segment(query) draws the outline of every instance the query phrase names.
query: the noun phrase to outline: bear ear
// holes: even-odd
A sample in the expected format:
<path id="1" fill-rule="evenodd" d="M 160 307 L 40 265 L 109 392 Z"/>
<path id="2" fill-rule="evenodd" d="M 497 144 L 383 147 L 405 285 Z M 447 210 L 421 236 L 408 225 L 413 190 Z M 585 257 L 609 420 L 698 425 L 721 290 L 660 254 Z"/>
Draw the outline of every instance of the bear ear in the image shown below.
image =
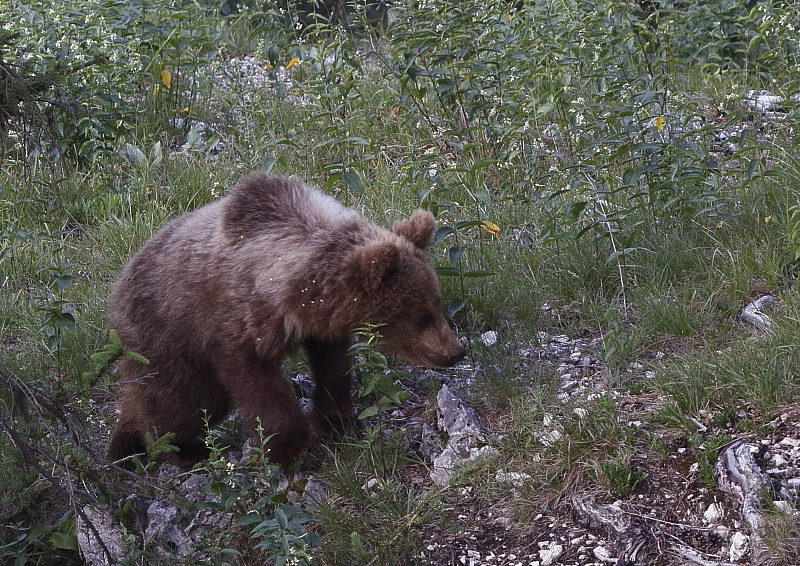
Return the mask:
<path id="1" fill-rule="evenodd" d="M 363 251 L 360 258 L 361 282 L 365 289 L 370 292 L 375 292 L 386 282 L 399 271 L 400 265 L 400 252 L 396 245 L 389 242 L 368 245 Z"/>
<path id="2" fill-rule="evenodd" d="M 392 227 L 392 232 L 409 240 L 417 247 L 421 249 L 427 248 L 432 239 L 435 228 L 435 218 L 430 212 L 420 209 L 416 209 L 412 214 L 410 218 L 402 221 L 395 222 Z"/>

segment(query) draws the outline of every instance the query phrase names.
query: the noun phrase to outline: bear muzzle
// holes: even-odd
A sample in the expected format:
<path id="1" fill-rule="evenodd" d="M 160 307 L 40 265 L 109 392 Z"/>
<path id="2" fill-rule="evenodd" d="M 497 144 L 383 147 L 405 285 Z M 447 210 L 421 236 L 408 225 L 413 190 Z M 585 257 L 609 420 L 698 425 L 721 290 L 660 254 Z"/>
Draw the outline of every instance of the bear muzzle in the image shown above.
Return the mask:
<path id="1" fill-rule="evenodd" d="M 446 367 L 450 367 L 454 365 L 463 360 L 466 354 L 466 349 L 463 344 L 457 341 L 457 346 L 454 352 L 450 357 L 448 363 Z"/>
<path id="2" fill-rule="evenodd" d="M 447 345 L 434 351 L 419 348 L 412 352 L 407 352 L 404 356 L 411 362 L 428 367 L 435 368 L 441 368 L 452 367 L 463 359 L 466 354 L 466 348 L 453 336 Z"/>

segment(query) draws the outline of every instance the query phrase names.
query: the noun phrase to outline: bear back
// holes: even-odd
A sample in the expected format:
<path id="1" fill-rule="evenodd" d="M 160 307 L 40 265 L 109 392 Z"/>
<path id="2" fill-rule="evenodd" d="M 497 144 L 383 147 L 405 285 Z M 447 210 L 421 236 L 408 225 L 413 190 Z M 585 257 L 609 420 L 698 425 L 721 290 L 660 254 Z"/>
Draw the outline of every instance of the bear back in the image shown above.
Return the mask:
<path id="1" fill-rule="evenodd" d="M 312 189 L 295 177 L 287 177 L 258 172 L 248 176 L 234 188 L 226 200 L 221 226 L 225 235 L 234 243 L 262 235 L 280 233 L 308 234 L 341 221 L 350 220 L 362 225 L 356 212 L 345 208 L 334 199 L 318 191 Z"/>

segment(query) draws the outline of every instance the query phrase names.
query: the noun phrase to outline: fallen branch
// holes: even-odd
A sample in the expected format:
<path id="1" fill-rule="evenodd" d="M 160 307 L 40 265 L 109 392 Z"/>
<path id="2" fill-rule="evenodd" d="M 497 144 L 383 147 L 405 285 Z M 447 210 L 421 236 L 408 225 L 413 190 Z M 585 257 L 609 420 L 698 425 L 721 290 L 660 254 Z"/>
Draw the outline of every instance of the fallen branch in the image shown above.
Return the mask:
<path id="1" fill-rule="evenodd" d="M 770 318 L 765 314 L 762 311 L 773 304 L 776 300 L 775 296 L 767 294 L 754 300 L 742 308 L 738 316 L 742 321 L 752 325 L 761 330 L 768 330 L 772 323 Z"/>
<path id="2" fill-rule="evenodd" d="M 763 505 L 761 494 L 765 493 L 769 485 L 769 477 L 763 473 L 753 457 L 753 453 L 757 451 L 758 447 L 740 440 L 737 440 L 726 446 L 719 454 L 714 466 L 714 470 L 720 490 L 733 496 L 741 502 L 741 516 L 744 524 L 750 529 L 751 563 L 755 566 L 762 566 L 769 563 L 771 555 L 761 540 L 760 534 L 764 526 L 764 519 L 760 511 Z"/>
<path id="3" fill-rule="evenodd" d="M 690 561 L 701 566 L 740 566 L 736 564 L 728 562 L 712 561 L 704 559 L 696 552 L 685 547 L 676 547 L 674 550 L 677 554 Z"/>
<path id="4" fill-rule="evenodd" d="M 616 564 L 621 566 L 645 563 L 644 557 L 648 554 L 655 538 L 647 529 L 638 523 L 629 520 L 623 510 L 616 505 L 601 504 L 589 499 L 575 495 L 572 499 L 572 505 L 573 517 L 577 523 L 589 528 L 602 530 L 609 536 L 616 539 L 615 550 L 617 557 Z"/>
<path id="5" fill-rule="evenodd" d="M 627 512 L 615 504 L 600 504 L 589 498 L 584 498 L 576 495 L 571 499 L 573 517 L 578 524 L 593 530 L 599 529 L 610 539 L 615 541 L 614 550 L 616 554 L 615 566 L 630 566 L 649 563 L 648 559 L 665 552 L 679 556 L 685 561 L 702 566 L 738 566 L 730 562 L 704 558 L 701 552 L 682 544 L 679 539 L 659 530 L 653 532 L 646 525 L 629 520 L 628 516 L 637 516 L 649 523 L 653 518 Z M 654 521 L 692 529 L 712 530 L 706 527 L 697 527 L 656 520 Z M 665 544 L 665 537 L 674 538 L 676 542 L 671 545 Z"/>

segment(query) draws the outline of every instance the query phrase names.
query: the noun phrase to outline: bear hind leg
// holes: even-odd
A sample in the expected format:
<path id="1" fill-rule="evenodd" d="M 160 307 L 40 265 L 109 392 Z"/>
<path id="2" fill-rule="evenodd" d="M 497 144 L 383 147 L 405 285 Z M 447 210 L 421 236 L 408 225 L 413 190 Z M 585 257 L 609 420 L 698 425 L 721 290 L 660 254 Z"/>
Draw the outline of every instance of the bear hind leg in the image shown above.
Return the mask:
<path id="1" fill-rule="evenodd" d="M 215 379 L 213 375 L 195 373 L 195 387 L 188 391 L 180 391 L 180 384 L 170 387 L 165 385 L 171 383 L 166 380 L 130 384 L 124 388 L 119 400 L 120 418 L 109 447 L 109 457 L 114 461 L 147 451 L 146 435 L 148 431 L 154 438 L 173 433 L 168 443 L 179 450 L 172 452 L 164 452 L 159 455 L 161 459 L 185 469 L 207 458 L 209 451 L 202 437 L 206 424 L 212 426 L 220 422 L 230 411 L 230 398 L 225 390 Z"/>

